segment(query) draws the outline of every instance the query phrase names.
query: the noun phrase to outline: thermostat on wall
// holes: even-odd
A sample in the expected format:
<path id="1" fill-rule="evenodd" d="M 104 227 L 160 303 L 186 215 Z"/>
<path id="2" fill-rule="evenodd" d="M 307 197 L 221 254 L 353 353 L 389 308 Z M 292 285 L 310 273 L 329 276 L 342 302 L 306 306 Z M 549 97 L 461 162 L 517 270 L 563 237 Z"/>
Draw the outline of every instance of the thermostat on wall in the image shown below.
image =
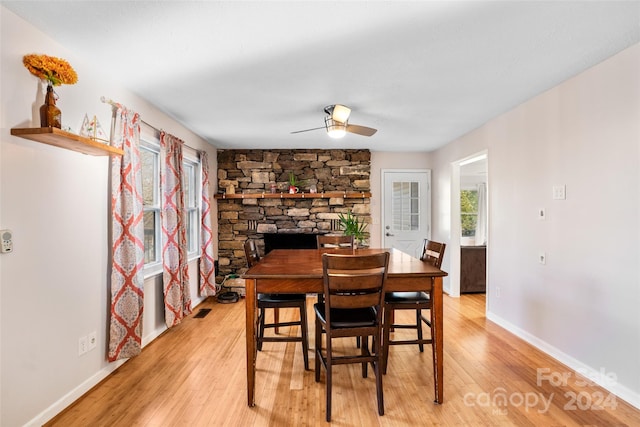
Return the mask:
<path id="1" fill-rule="evenodd" d="M 3 253 L 8 253 L 13 251 L 12 233 L 11 230 L 6 229 L 4 230 L 0 230 L 0 235 L 1 241 L 0 252 Z"/>

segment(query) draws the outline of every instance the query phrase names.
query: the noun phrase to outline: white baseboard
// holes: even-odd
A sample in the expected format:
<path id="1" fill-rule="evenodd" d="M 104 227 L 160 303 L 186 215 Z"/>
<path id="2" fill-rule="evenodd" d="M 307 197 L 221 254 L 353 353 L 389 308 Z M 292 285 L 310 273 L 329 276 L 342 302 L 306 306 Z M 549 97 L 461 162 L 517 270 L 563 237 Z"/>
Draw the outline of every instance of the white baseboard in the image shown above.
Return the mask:
<path id="1" fill-rule="evenodd" d="M 39 427 L 49 421 L 103 380 L 130 359 L 124 359 L 111 363 L 89 378 L 58 400 L 24 425 L 24 427 Z M 168 329 L 164 326 L 156 329 L 150 333 L 142 337 L 142 349 Z M 201 303 L 207 298 L 202 298 L 192 301 L 194 307 Z"/>
<path id="2" fill-rule="evenodd" d="M 127 361 L 125 360 L 120 360 L 110 364 L 86 380 L 61 398 L 53 404 L 24 425 L 26 427 L 39 427 L 50 420 L 74 402 L 93 387 L 113 372 L 119 367 Z"/>
<path id="3" fill-rule="evenodd" d="M 163 325 L 165 327 L 161 327 L 156 329 L 150 333 L 142 337 L 142 348 L 146 347 L 149 344 L 169 328 Z"/>
<path id="4" fill-rule="evenodd" d="M 603 388 L 636 408 L 640 409 L 640 393 L 630 389 L 614 381 L 607 381 L 606 375 L 602 375 L 600 371 L 589 366 L 567 354 L 555 347 L 500 317 L 487 311 L 486 318 L 495 323 L 567 366 L 571 369 L 582 374 L 586 374 L 587 378 Z"/>

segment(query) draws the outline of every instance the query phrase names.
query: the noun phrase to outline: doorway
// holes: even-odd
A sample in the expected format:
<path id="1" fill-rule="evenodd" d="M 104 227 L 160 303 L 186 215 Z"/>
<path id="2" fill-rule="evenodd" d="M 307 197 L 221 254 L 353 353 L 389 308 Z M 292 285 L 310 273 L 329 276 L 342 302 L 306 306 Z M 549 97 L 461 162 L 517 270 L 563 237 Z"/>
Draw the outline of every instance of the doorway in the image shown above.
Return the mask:
<path id="1" fill-rule="evenodd" d="M 386 248 L 395 248 L 419 258 L 421 253 L 423 239 L 431 237 L 431 190 L 430 186 L 431 176 L 431 171 L 426 169 L 418 170 L 382 170 L 382 198 L 384 205 L 382 212 L 382 246 Z"/>
<path id="2" fill-rule="evenodd" d="M 458 297 L 462 292 L 488 292 L 488 282 L 487 277 L 489 233 L 488 226 L 488 154 L 486 150 L 452 163 L 451 212 L 450 269 L 449 295 Z M 470 256 L 476 260 L 473 264 L 477 264 L 478 255 L 483 262 L 480 268 L 469 269 L 468 261 Z"/>

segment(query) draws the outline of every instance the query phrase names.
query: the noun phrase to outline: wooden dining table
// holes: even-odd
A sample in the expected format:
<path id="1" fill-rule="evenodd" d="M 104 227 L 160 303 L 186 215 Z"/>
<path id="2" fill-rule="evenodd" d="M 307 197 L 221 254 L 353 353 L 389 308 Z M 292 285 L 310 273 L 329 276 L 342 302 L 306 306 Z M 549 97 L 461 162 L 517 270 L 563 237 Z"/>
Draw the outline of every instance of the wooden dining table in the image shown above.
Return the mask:
<path id="1" fill-rule="evenodd" d="M 432 327 L 435 403 L 443 403 L 443 294 L 442 279 L 447 273 L 432 265 L 395 249 L 280 249 L 272 250 L 242 276 L 245 280 L 246 288 L 246 349 L 248 406 L 255 407 L 255 394 L 257 343 L 257 293 L 323 293 L 322 253 L 333 253 L 363 255 L 388 251 L 390 255 L 387 280 L 385 286 L 386 291 L 430 291 L 432 302 L 431 318 Z"/>

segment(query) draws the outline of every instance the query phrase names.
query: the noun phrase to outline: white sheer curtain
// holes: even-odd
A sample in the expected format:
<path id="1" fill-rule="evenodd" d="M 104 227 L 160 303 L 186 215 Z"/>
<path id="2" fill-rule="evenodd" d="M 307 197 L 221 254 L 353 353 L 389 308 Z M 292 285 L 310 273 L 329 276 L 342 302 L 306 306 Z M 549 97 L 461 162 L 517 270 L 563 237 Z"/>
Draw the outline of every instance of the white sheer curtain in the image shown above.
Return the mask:
<path id="1" fill-rule="evenodd" d="M 477 190 L 478 198 L 478 211 L 476 227 L 475 234 L 475 246 L 481 246 L 486 245 L 487 239 L 487 204 L 486 183 L 480 183 Z"/>

